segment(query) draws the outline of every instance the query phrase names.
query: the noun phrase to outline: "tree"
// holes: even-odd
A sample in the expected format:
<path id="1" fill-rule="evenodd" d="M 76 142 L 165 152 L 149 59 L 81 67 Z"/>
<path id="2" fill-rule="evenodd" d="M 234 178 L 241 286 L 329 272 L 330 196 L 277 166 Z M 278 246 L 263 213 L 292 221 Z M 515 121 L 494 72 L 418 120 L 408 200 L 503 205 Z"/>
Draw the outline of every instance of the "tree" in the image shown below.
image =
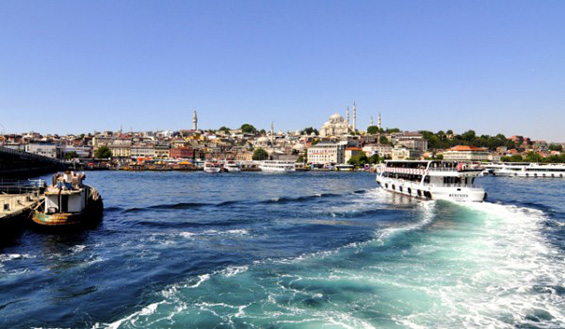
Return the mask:
<path id="1" fill-rule="evenodd" d="M 242 132 L 245 133 L 251 133 L 255 134 L 257 131 L 257 130 L 253 125 L 245 123 L 241 127 Z"/>
<path id="2" fill-rule="evenodd" d="M 400 129 L 398 128 L 387 128 L 386 131 L 388 133 L 393 133 L 400 132 Z"/>
<path id="3" fill-rule="evenodd" d="M 474 130 L 473 130 L 469 130 L 461 135 L 462 139 L 467 140 L 465 141 L 471 142 L 474 138 L 475 140 L 476 134 Z"/>
<path id="4" fill-rule="evenodd" d="M 377 134 L 378 130 L 379 130 L 377 126 L 369 126 L 367 129 L 367 134 L 368 134 L 372 135 Z"/>
<path id="5" fill-rule="evenodd" d="M 225 126 L 223 126 L 221 127 L 217 130 L 225 132 L 226 134 L 230 133 L 231 129 Z"/>
<path id="6" fill-rule="evenodd" d="M 369 163 L 372 164 L 377 164 L 379 162 L 379 158 L 378 154 L 376 154 L 372 155 L 372 156 L 368 158 Z"/>
<path id="7" fill-rule="evenodd" d="M 296 162 L 298 163 L 302 163 L 306 162 L 305 159 L 306 158 L 302 155 L 301 155 L 297 158 Z"/>
<path id="8" fill-rule="evenodd" d="M 381 143 L 379 144 L 390 144 L 389 140 L 384 136 L 380 136 L 379 142 Z"/>
<path id="9" fill-rule="evenodd" d="M 354 165 L 358 165 L 363 166 L 367 163 L 370 161 L 369 160 L 366 155 L 366 154 L 362 151 L 357 154 L 353 156 L 352 155 L 348 161 L 348 164 Z"/>
<path id="10" fill-rule="evenodd" d="M 318 130 L 312 127 L 308 127 L 301 131 L 302 136 L 303 135 L 311 135 L 313 132 L 316 136 L 319 135 L 319 134 Z"/>
<path id="11" fill-rule="evenodd" d="M 71 159 L 78 158 L 78 154 L 74 151 L 71 151 L 65 154 L 65 159 L 69 160 Z"/>
<path id="12" fill-rule="evenodd" d="M 95 155 L 96 158 L 108 158 L 112 157 L 112 153 L 110 149 L 106 146 L 101 146 L 96 150 Z"/>
<path id="13" fill-rule="evenodd" d="M 560 144 L 553 144 L 553 143 L 549 145 L 549 150 L 553 151 L 557 151 L 561 152 L 563 149 L 562 145 Z"/>
<path id="14" fill-rule="evenodd" d="M 252 156 L 252 159 L 255 160 L 264 160 L 268 159 L 269 156 L 267 152 L 262 148 L 256 148 Z"/>
<path id="15" fill-rule="evenodd" d="M 536 153 L 531 151 L 532 152 L 528 152 L 525 158 L 525 161 L 528 162 L 541 162 L 542 159 L 540 155 Z"/>

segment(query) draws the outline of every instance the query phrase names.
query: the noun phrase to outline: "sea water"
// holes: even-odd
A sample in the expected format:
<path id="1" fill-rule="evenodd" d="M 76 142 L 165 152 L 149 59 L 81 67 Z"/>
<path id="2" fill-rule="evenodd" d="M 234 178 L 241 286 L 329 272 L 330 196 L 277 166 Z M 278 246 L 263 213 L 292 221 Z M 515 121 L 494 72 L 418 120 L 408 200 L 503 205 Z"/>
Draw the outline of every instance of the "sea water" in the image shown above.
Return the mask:
<path id="1" fill-rule="evenodd" d="M 477 182 L 489 192 L 487 203 L 461 204 L 439 201 L 418 201 L 377 189 L 373 173 L 307 173 L 275 174 L 253 173 L 216 174 L 169 172 L 87 172 L 87 182 L 99 188 L 106 206 L 103 221 L 96 227 L 72 233 L 43 233 L 26 229 L 16 232 L 0 246 L 0 327 L 145 328 L 564 328 L 565 320 L 565 180 L 481 177 Z"/>

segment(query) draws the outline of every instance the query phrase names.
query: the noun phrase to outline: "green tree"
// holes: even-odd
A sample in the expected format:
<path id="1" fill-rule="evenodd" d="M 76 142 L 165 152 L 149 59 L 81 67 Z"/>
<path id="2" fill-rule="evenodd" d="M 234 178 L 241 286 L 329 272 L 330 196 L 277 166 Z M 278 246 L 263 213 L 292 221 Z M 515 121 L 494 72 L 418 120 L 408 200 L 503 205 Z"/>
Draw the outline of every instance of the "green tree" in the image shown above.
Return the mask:
<path id="1" fill-rule="evenodd" d="M 242 125 L 240 129 L 241 129 L 243 133 L 253 133 L 253 134 L 257 132 L 257 130 L 253 125 L 246 123 Z"/>
<path id="2" fill-rule="evenodd" d="M 108 158 L 112 157 L 112 153 L 110 149 L 106 146 L 100 146 L 95 152 L 95 157 L 98 158 Z"/>
<path id="3" fill-rule="evenodd" d="M 386 133 L 393 133 L 400 132 L 400 129 L 398 128 L 387 128 L 386 131 Z"/>
<path id="4" fill-rule="evenodd" d="M 525 161 L 528 162 L 541 162 L 542 158 L 539 154 L 536 153 L 531 151 L 532 152 L 528 152 L 525 158 Z"/>
<path id="5" fill-rule="evenodd" d="M 71 159 L 78 158 L 78 154 L 74 151 L 71 151 L 65 154 L 65 159 L 69 160 Z"/>
<path id="6" fill-rule="evenodd" d="M 299 163 L 305 163 L 306 161 L 306 157 L 304 155 L 300 155 L 297 159 L 296 162 Z"/>
<path id="7" fill-rule="evenodd" d="M 378 130 L 379 130 L 377 126 L 369 126 L 367 129 L 367 134 L 371 134 L 372 135 L 377 134 Z"/>
<path id="8" fill-rule="evenodd" d="M 553 144 L 553 143 L 549 145 L 549 150 L 553 151 L 557 151 L 561 152 L 563 149 L 562 145 L 560 144 Z"/>
<path id="9" fill-rule="evenodd" d="M 365 153 L 362 151 L 357 154 L 353 156 L 352 155 L 348 161 L 348 164 L 355 165 L 364 166 L 367 162 L 368 164 L 369 160 Z"/>
<path id="10" fill-rule="evenodd" d="M 303 135 L 311 135 L 313 132 L 316 136 L 319 135 L 319 131 L 316 129 L 312 127 L 308 127 L 301 131 L 302 136 Z"/>
<path id="11" fill-rule="evenodd" d="M 368 162 L 371 164 L 377 164 L 379 162 L 379 158 L 378 154 L 376 154 L 372 155 L 372 156 L 368 158 Z"/>
<path id="12" fill-rule="evenodd" d="M 264 160 L 268 159 L 269 156 L 267 152 L 262 148 L 256 148 L 252 156 L 252 159 L 255 160 Z"/>
<path id="13" fill-rule="evenodd" d="M 388 139 L 384 136 L 380 136 L 380 139 L 379 140 L 380 144 L 391 144 Z"/>
<path id="14" fill-rule="evenodd" d="M 223 126 L 221 127 L 217 130 L 225 132 L 226 134 L 230 133 L 231 129 L 225 126 Z"/>

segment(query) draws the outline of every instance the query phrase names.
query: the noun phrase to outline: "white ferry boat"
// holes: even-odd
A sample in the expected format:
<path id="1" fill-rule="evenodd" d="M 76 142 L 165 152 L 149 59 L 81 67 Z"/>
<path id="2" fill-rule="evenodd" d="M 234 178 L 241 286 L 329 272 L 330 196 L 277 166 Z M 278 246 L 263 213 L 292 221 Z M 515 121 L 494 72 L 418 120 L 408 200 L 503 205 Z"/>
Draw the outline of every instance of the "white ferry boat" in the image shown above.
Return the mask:
<path id="1" fill-rule="evenodd" d="M 486 198 L 486 194 L 484 190 L 474 185 L 475 178 L 484 170 L 479 164 L 468 163 L 449 161 L 418 161 L 406 160 L 404 161 L 387 161 L 385 165 L 378 167 L 376 180 L 381 187 L 385 190 L 421 199 L 435 200 L 436 199 L 448 200 L 460 202 L 481 202 Z"/>
<path id="2" fill-rule="evenodd" d="M 241 167 L 240 165 L 233 161 L 226 161 L 228 162 L 224 163 L 224 169 L 229 172 L 241 172 Z"/>
<path id="3" fill-rule="evenodd" d="M 217 163 L 208 161 L 204 163 L 204 165 L 203 170 L 207 173 L 219 173 L 221 169 L 219 165 Z"/>
<path id="4" fill-rule="evenodd" d="M 266 160 L 259 165 L 260 170 L 264 172 L 277 172 L 281 173 L 288 172 L 292 172 L 296 171 L 295 164 L 295 162 L 289 161 Z"/>
<path id="5" fill-rule="evenodd" d="M 494 167 L 491 174 L 495 176 L 510 177 L 530 177 L 553 178 L 565 178 L 565 164 L 551 164 L 529 163 L 503 163 L 490 166 Z"/>

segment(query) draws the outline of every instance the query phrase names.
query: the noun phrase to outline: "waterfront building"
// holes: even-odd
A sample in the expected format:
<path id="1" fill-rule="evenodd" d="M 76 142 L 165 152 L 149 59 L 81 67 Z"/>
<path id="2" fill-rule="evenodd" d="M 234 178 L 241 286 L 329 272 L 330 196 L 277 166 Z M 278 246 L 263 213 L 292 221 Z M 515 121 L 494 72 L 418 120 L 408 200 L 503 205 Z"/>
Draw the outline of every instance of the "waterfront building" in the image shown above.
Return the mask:
<path id="1" fill-rule="evenodd" d="M 345 163 L 345 150 L 347 146 L 346 142 L 333 143 L 331 142 L 319 142 L 319 143 L 310 147 L 307 152 L 308 158 L 308 162 L 314 164 L 327 164 L 325 163 L 341 164 Z"/>
<path id="2" fill-rule="evenodd" d="M 162 158 L 167 158 L 169 157 L 170 149 L 170 145 L 168 144 L 159 144 L 154 146 L 155 157 Z"/>
<path id="3" fill-rule="evenodd" d="M 135 145 L 131 147 L 131 158 L 137 159 L 138 158 L 151 158 L 155 157 L 155 147 L 152 145 Z"/>
<path id="4" fill-rule="evenodd" d="M 112 158 L 130 158 L 131 156 L 131 145 L 112 144 L 108 146 L 112 153 Z"/>
<path id="5" fill-rule="evenodd" d="M 31 153 L 47 157 L 54 158 L 60 158 L 62 153 L 60 146 L 55 144 L 41 143 L 31 143 L 26 145 L 25 146 L 25 152 Z"/>
<path id="6" fill-rule="evenodd" d="M 445 151 L 443 155 L 444 160 L 475 161 L 490 161 L 490 153 L 484 148 L 465 145 L 459 145 Z"/>

